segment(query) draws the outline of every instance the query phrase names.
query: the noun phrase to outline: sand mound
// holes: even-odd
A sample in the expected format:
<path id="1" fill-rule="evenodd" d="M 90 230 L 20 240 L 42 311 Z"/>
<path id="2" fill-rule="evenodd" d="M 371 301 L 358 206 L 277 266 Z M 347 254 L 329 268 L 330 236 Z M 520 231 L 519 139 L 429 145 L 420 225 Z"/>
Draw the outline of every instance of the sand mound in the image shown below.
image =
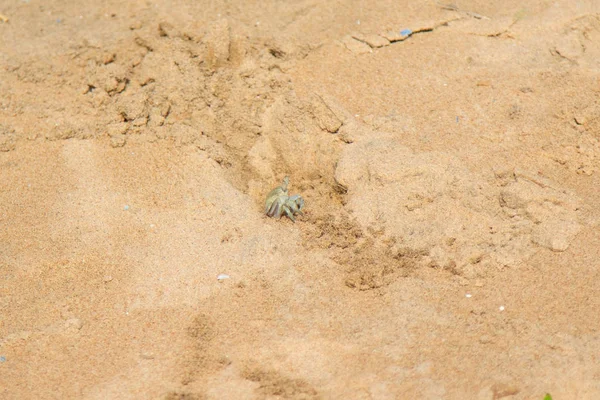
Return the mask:
<path id="1" fill-rule="evenodd" d="M 555 251 L 565 251 L 580 229 L 578 219 L 579 201 L 574 194 L 559 188 L 548 180 L 519 170 L 473 173 L 456 157 L 444 152 L 413 152 L 389 135 L 377 132 L 347 146 L 336 168 L 336 181 L 348 189 L 348 202 L 346 206 L 365 229 L 382 230 L 400 245 L 427 252 L 434 266 L 456 270 L 461 274 L 473 275 L 492 265 L 517 265 L 533 254 L 540 245 Z"/>

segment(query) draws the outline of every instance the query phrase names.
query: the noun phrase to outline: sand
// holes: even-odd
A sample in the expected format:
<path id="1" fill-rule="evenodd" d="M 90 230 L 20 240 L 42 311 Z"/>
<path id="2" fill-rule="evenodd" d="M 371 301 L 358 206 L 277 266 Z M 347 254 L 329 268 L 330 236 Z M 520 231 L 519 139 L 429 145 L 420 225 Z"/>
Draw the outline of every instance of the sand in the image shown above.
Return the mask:
<path id="1" fill-rule="evenodd" d="M 457 1 L 453 4 L 401 1 L 99 1 L 24 0 L 0 3 L 0 395 L 4 399 L 500 399 L 600 399 L 600 3 L 594 0 Z M 296 223 L 264 216 L 264 198 L 286 175 L 290 177 L 290 194 L 301 194 L 307 205 Z"/>

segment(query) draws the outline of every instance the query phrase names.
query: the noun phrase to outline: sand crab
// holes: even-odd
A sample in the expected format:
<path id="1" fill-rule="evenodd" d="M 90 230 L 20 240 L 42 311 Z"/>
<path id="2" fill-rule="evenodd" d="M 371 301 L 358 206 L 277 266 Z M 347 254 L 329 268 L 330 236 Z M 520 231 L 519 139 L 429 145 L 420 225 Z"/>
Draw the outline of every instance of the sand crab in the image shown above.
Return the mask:
<path id="1" fill-rule="evenodd" d="M 280 218 L 284 212 L 294 223 L 295 221 L 294 214 L 303 214 L 301 210 L 304 206 L 304 199 L 299 195 L 288 196 L 288 191 L 289 177 L 286 176 L 283 181 L 282 185 L 272 190 L 267 196 L 265 204 L 265 212 L 269 217 Z"/>

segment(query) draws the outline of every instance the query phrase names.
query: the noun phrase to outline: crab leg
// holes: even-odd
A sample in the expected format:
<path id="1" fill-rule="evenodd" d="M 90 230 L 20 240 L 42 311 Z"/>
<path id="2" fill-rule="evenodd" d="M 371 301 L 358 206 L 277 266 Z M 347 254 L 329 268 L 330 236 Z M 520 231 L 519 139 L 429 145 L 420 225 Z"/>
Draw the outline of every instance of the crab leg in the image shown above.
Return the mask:
<path id="1" fill-rule="evenodd" d="M 284 204 L 283 209 L 288 217 L 295 223 L 295 219 L 293 215 L 293 213 L 287 205 L 285 205 Z"/>
<path id="2" fill-rule="evenodd" d="M 282 203 L 279 201 L 276 202 L 275 211 L 273 215 L 275 219 L 276 218 L 279 219 L 283 213 L 284 210 L 283 207 Z"/>
<path id="3" fill-rule="evenodd" d="M 272 216 L 270 217 L 280 218 L 280 217 L 282 213 L 281 203 L 278 198 L 277 200 L 272 203 L 267 213 L 267 215 Z"/>

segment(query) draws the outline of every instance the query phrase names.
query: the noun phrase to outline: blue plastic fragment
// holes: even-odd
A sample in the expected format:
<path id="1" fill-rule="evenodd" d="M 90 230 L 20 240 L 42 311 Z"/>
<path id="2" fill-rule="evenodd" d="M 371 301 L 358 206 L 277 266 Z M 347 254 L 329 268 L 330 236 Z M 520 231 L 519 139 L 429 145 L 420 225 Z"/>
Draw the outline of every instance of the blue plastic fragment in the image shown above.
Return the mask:
<path id="1" fill-rule="evenodd" d="M 130 206 L 129 205 L 125 205 L 124 208 L 124 210 L 129 210 Z"/>
<path id="2" fill-rule="evenodd" d="M 403 36 L 408 36 L 412 34 L 413 32 L 412 30 L 407 28 L 408 29 L 404 29 L 400 31 L 400 34 Z"/>
<path id="3" fill-rule="evenodd" d="M 4 356 L 0 356 L 0 362 L 6 362 L 6 357 Z"/>

